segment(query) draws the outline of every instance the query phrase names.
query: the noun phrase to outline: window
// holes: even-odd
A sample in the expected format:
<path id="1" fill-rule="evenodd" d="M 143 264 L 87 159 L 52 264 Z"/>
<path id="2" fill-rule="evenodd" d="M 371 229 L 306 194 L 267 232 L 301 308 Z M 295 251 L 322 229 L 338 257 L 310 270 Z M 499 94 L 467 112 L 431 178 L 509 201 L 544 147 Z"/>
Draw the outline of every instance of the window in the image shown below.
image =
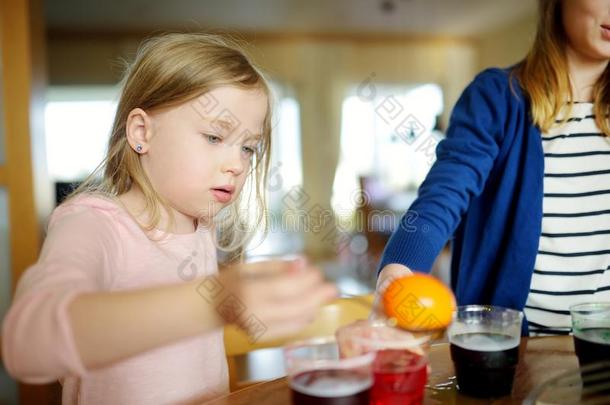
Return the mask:
<path id="1" fill-rule="evenodd" d="M 259 231 L 246 249 L 248 256 L 283 254 L 302 251 L 304 242 L 299 223 L 286 218 L 291 214 L 285 205 L 284 198 L 291 190 L 302 186 L 302 164 L 299 104 L 291 89 L 276 82 L 270 82 L 275 101 L 272 138 L 272 150 L 269 168 L 270 168 L 267 191 L 268 205 L 269 231 L 265 239 Z"/>
<path id="2" fill-rule="evenodd" d="M 407 209 L 413 195 L 426 176 L 435 158 L 434 149 L 441 135 L 437 127 L 438 118 L 443 108 L 443 100 L 441 87 L 435 84 L 403 85 L 375 85 L 373 95 L 365 96 L 356 88 L 352 89 L 344 100 L 342 111 L 341 142 L 341 154 L 334 182 L 332 202 L 333 208 L 338 217 L 344 220 L 351 218 L 355 210 L 360 190 L 360 178 L 369 179 L 368 184 L 374 185 L 366 190 L 371 202 L 387 204 L 398 211 Z"/>
<path id="3" fill-rule="evenodd" d="M 270 162 L 270 175 L 268 189 L 269 209 L 279 215 L 283 209 L 282 201 L 285 194 L 294 187 L 302 186 L 302 173 L 300 123 L 300 112 L 298 102 L 289 90 L 272 83 L 272 90 L 275 95 L 274 119 L 272 141 L 272 152 Z"/>
<path id="4" fill-rule="evenodd" d="M 69 182 L 82 180 L 92 172 L 104 158 L 112 124 L 116 110 L 119 90 L 113 86 L 55 86 L 50 88 L 47 94 L 47 102 L 45 110 L 45 124 L 47 159 L 48 170 L 51 180 L 55 182 Z"/>

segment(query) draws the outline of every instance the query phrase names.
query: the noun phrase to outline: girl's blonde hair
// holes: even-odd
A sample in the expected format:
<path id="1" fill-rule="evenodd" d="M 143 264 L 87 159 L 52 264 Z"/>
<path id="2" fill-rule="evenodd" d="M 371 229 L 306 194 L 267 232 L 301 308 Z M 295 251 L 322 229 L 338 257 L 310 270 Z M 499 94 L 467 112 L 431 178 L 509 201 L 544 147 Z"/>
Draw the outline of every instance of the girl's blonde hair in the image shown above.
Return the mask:
<path id="1" fill-rule="evenodd" d="M 539 12 L 536 37 L 533 46 L 524 60 L 517 66 L 513 72 L 530 100 L 532 120 L 542 131 L 548 131 L 553 125 L 565 103 L 574 101 L 566 56 L 567 39 L 563 26 L 561 8 L 562 0 L 539 0 Z M 610 129 L 607 118 L 610 107 L 610 65 L 605 70 L 594 85 L 593 91 L 595 120 L 597 125 L 606 136 L 610 136 Z"/>
<path id="2" fill-rule="evenodd" d="M 260 89 L 266 94 L 268 107 L 264 122 L 262 138 L 254 158 L 244 190 L 233 204 L 223 210 L 215 219 L 219 248 L 232 252 L 244 246 L 254 230 L 264 224 L 266 229 L 265 202 L 265 187 L 268 170 L 271 144 L 271 93 L 268 85 L 262 74 L 253 64 L 236 41 L 219 35 L 192 33 L 172 33 L 158 36 L 145 41 L 138 51 L 134 63 L 127 68 L 105 158 L 92 174 L 75 190 L 70 197 L 86 192 L 102 194 L 114 198 L 126 192 L 134 185 L 140 188 L 145 198 L 145 208 L 150 216 L 149 222 L 143 225 L 148 231 L 158 226 L 161 216 L 162 208 L 171 213 L 167 203 L 154 189 L 141 164 L 139 156 L 130 146 L 126 137 L 126 124 L 129 113 L 136 107 L 147 111 L 174 106 L 193 100 L 219 86 L 234 86 L 247 89 Z M 212 108 L 201 104 L 200 109 Z M 253 213 L 254 221 L 249 218 Z"/>

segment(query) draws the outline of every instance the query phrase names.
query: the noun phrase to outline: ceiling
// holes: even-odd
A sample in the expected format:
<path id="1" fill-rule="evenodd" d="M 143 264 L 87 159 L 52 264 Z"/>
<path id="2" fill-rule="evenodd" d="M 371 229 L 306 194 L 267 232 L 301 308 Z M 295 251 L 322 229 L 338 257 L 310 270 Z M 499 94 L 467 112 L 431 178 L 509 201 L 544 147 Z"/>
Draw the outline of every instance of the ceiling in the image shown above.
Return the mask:
<path id="1" fill-rule="evenodd" d="M 537 0 L 172 0 L 46 0 L 45 7 L 47 26 L 50 31 L 117 32 L 142 31 L 165 29 L 223 29 L 241 31 L 312 33 L 380 33 L 466 36 L 478 34 L 535 14 Z"/>

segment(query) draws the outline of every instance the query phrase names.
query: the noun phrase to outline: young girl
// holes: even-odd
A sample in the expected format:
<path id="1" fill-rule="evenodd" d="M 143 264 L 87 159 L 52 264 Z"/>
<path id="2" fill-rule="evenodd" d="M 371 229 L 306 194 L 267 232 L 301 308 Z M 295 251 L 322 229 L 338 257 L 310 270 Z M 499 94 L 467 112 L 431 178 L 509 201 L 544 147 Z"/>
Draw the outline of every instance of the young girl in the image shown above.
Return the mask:
<path id="1" fill-rule="evenodd" d="M 317 308 L 336 294 L 334 287 L 324 283 L 319 272 L 299 261 L 259 263 L 217 274 L 215 234 L 218 230 L 224 248 L 242 247 L 244 242 L 235 228 L 248 223 L 242 214 L 261 202 L 271 138 L 269 89 L 263 78 L 236 45 L 216 36 L 193 34 L 171 34 L 149 40 L 141 49 L 125 80 L 100 180 L 95 175 L 53 213 L 39 261 L 24 274 L 3 325 L 3 360 L 11 376 L 28 383 L 46 383 L 62 379 L 64 404 L 169 404 L 198 403 L 229 391 L 222 327 L 226 323 L 236 323 L 251 333 L 252 339 L 269 338 L 296 332 L 313 317 Z M 240 195 L 246 181 L 251 181 L 254 197 Z"/>
<path id="2" fill-rule="evenodd" d="M 377 291 L 382 291 L 391 279 L 414 270 L 428 270 L 443 245 L 453 234 L 452 282 L 459 304 L 491 304 L 524 310 L 528 322 L 524 323 L 523 334 L 564 334 L 570 331 L 569 307 L 581 301 L 610 301 L 610 127 L 608 121 L 610 105 L 610 0 L 539 0 L 539 24 L 534 45 L 524 61 L 509 69 L 490 69 L 480 73 L 467 88 L 455 106 L 446 139 L 438 145 L 437 160 L 419 191 L 419 196 L 403 219 L 406 223 L 395 232 L 386 247 L 381 263 Z"/>

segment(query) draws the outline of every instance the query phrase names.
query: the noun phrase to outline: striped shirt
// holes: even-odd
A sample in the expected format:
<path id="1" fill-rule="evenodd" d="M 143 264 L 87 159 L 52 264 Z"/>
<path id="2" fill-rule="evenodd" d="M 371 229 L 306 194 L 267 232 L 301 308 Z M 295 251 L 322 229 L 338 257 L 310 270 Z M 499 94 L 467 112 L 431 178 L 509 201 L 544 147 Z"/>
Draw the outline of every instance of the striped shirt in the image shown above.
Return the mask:
<path id="1" fill-rule="evenodd" d="M 574 103 L 568 121 L 563 125 L 559 123 L 548 132 L 541 135 L 544 154 L 544 187 L 542 230 L 530 290 L 524 311 L 529 322 L 530 334 L 566 334 L 570 332 L 571 322 L 568 308 L 574 304 L 593 301 L 610 301 L 610 140 L 600 131 L 595 122 L 592 103 Z"/>

